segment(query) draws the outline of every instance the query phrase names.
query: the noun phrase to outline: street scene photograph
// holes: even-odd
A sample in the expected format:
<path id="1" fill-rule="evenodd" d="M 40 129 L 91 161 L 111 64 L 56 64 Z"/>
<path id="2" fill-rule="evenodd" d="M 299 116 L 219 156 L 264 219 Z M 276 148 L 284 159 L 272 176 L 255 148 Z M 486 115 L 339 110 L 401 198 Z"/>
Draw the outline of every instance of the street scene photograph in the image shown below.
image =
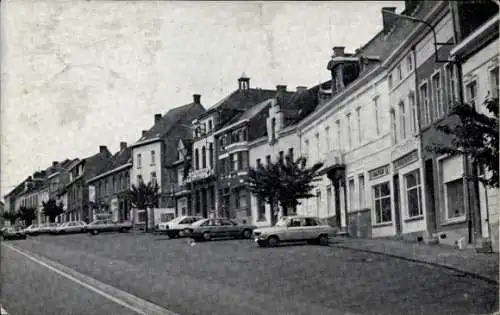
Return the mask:
<path id="1" fill-rule="evenodd" d="M 499 304 L 499 164 L 499 0 L 428 1 L 205 1 L 9 0 L 1 2 L 0 211 L 0 315 L 135 315 L 376 315 L 399 314 L 500 315 Z"/>

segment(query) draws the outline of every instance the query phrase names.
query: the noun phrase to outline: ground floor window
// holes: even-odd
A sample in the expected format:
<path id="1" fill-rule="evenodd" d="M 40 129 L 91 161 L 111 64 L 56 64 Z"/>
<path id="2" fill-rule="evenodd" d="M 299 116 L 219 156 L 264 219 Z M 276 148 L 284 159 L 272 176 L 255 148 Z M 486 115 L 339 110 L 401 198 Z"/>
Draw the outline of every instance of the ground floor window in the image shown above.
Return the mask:
<path id="1" fill-rule="evenodd" d="M 463 161 L 463 157 L 457 154 L 456 156 L 448 157 L 440 161 L 440 174 L 442 185 L 442 198 L 444 202 L 444 220 L 453 220 L 465 218 L 464 193 L 464 187 L 463 178 L 464 174 Z"/>
<path id="2" fill-rule="evenodd" d="M 408 213 L 409 218 L 423 215 L 422 198 L 422 192 L 420 176 L 419 169 L 416 170 L 409 173 L 404 176 L 406 188 L 407 205 Z"/>
<path id="3" fill-rule="evenodd" d="M 257 220 L 260 221 L 265 221 L 266 219 L 266 213 L 265 202 L 261 198 L 257 198 Z"/>
<path id="4" fill-rule="evenodd" d="M 390 183 L 386 182 L 373 186 L 373 199 L 375 214 L 375 223 L 378 224 L 390 222 L 392 221 L 391 212 Z"/>

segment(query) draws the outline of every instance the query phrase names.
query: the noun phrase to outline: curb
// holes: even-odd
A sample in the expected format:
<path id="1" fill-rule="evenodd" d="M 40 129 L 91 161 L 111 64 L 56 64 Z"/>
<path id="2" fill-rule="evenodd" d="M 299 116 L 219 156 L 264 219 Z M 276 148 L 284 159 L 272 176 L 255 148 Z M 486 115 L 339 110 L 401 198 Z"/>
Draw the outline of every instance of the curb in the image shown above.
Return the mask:
<path id="1" fill-rule="evenodd" d="M 347 245 L 335 244 L 330 243 L 330 246 L 347 249 L 364 252 L 376 254 L 390 257 L 412 262 L 417 263 L 424 264 L 436 267 L 447 269 L 456 272 L 460 273 L 465 274 L 473 278 L 479 279 L 494 285 L 499 285 L 499 283 L 496 279 L 476 273 L 468 271 L 447 265 L 429 261 L 407 257 L 402 255 L 393 254 L 381 251 L 357 248 L 353 246 L 352 247 Z"/>

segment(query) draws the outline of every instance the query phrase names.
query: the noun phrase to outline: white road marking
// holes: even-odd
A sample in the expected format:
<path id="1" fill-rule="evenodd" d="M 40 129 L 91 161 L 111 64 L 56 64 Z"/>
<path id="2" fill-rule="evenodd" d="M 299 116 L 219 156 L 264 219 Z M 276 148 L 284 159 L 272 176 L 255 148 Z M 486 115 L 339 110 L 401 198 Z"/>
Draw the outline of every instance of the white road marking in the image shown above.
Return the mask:
<path id="1" fill-rule="evenodd" d="M 28 254 L 25 250 L 21 250 L 9 244 L 1 243 L 6 247 L 45 267 L 54 272 L 90 290 L 110 300 L 139 314 L 146 315 L 180 315 L 173 312 L 114 287 L 101 282 L 95 279 L 82 274 L 72 269 L 45 258 L 32 253 Z M 2 308 L 2 315 L 4 310 Z"/>

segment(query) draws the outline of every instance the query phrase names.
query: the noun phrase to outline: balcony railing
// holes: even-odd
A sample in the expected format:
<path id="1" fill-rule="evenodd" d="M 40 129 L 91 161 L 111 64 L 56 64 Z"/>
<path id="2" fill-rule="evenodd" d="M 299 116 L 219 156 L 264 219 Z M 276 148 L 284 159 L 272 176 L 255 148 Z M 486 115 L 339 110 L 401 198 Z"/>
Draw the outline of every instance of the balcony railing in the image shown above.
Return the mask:
<path id="1" fill-rule="evenodd" d="M 210 168 L 206 168 L 204 169 L 192 170 L 189 175 L 190 181 L 193 181 L 206 178 L 214 175 L 214 170 Z"/>

